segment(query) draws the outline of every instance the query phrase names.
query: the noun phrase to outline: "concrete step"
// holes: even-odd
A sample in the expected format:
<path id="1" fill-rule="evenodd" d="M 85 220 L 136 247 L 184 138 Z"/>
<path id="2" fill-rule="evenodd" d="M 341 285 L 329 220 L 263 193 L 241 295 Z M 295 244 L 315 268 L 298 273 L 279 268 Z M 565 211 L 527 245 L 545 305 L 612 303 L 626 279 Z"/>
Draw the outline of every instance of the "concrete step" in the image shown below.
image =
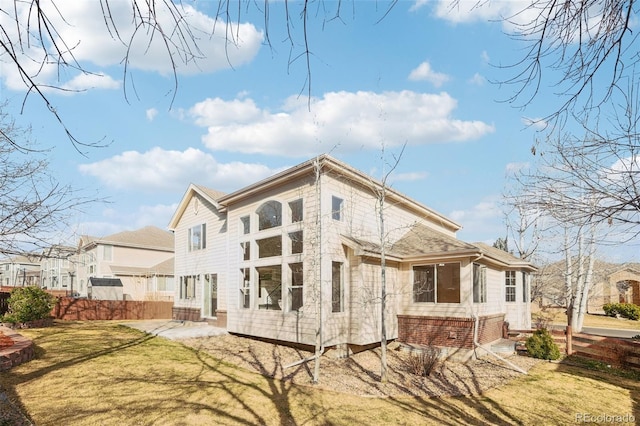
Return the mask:
<path id="1" fill-rule="evenodd" d="M 515 353 L 515 342 L 511 340 L 507 339 L 501 339 L 496 341 L 489 344 L 489 348 L 492 352 L 497 353 Z"/>

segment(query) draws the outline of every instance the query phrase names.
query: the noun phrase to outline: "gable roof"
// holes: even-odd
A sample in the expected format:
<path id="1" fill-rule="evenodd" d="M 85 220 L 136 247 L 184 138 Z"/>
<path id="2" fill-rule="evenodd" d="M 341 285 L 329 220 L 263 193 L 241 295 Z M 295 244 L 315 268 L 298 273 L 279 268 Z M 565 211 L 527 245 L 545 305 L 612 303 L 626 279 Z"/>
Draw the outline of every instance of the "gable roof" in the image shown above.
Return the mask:
<path id="1" fill-rule="evenodd" d="M 101 238 L 95 238 L 88 239 L 86 244 L 80 246 L 86 250 L 98 244 L 103 244 L 130 247 L 150 249 L 153 250 L 170 251 L 174 251 L 174 237 L 173 233 L 166 231 L 154 226 L 147 226 L 141 229 L 130 231 L 124 231 Z"/>
<path id="2" fill-rule="evenodd" d="M 212 204 L 218 211 L 223 210 L 223 206 L 217 201 L 225 195 L 224 192 L 191 183 L 182 198 L 168 225 L 168 229 L 172 231 L 176 228 L 179 221 L 187 207 L 192 197 L 197 194 L 199 195 Z"/>
<path id="3" fill-rule="evenodd" d="M 312 175 L 319 168 L 321 173 L 325 174 L 329 172 L 346 177 L 351 182 L 368 187 L 382 188 L 382 182 L 326 154 L 323 154 L 280 172 L 262 180 L 216 199 L 224 207 L 260 193 L 296 178 Z M 401 205 L 416 212 L 421 216 L 427 217 L 445 228 L 455 232 L 461 228 L 459 224 L 434 210 L 387 186 L 386 191 L 386 197 L 389 202 Z"/>

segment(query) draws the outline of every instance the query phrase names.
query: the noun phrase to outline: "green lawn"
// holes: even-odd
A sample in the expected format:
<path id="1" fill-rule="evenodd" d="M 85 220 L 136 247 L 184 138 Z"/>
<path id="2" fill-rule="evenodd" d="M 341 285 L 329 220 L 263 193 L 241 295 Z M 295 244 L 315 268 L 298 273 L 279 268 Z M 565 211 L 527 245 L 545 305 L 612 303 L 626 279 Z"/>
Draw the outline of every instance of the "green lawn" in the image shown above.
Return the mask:
<path id="1" fill-rule="evenodd" d="M 637 380 L 589 370 L 564 363 L 541 363 L 528 374 L 480 396 L 426 399 L 416 398 L 365 398 L 325 391 L 309 386 L 291 385 L 222 363 L 206 354 L 165 339 L 150 336 L 112 322 L 58 322 L 54 327 L 21 331 L 23 335 L 32 339 L 37 346 L 38 358 L 0 375 L 0 386 L 24 408 L 38 426 L 55 425 L 215 425 L 221 424 L 314 425 L 388 424 L 395 425 L 441 424 L 448 425 L 471 424 L 510 424 L 541 425 L 573 424 L 578 413 L 640 416 L 640 384 Z"/>

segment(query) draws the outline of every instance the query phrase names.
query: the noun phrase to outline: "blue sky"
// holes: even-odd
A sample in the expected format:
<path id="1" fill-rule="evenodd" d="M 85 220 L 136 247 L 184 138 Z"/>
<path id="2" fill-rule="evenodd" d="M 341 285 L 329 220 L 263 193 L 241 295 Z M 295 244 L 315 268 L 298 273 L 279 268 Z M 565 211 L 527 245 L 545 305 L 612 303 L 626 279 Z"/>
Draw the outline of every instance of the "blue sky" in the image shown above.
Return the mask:
<path id="1" fill-rule="evenodd" d="M 89 143 L 105 139 L 107 147 L 76 150 L 39 98 L 30 95 L 18 122 L 33 126 L 33 136 L 41 145 L 51 147 L 50 166 L 60 180 L 82 189 L 86 194 L 109 198 L 109 204 L 97 204 L 78 216 L 69 240 L 82 233 L 99 236 L 152 224 L 165 228 L 190 181 L 228 193 L 324 151 L 374 176 L 381 168 L 381 146 L 388 154 L 398 153 L 402 144 L 408 144 L 391 181 L 394 188 L 463 224 L 459 239 L 491 243 L 506 233 L 500 201 L 509 171 L 533 160 L 530 150 L 536 136 L 535 128 L 525 126 L 528 119 L 543 116 L 556 106 L 554 97 L 540 96 L 525 111 L 502 101 L 512 96 L 514 88 L 490 83 L 513 77 L 512 72 L 496 65 L 514 64 L 522 55 L 524 45 L 506 36 L 509 29 L 496 19 L 517 9 L 519 2 L 491 2 L 491 6 L 467 11 L 472 2 L 463 2 L 460 10 L 450 11 L 446 1 L 399 1 L 387 16 L 388 1 L 342 2 L 339 18 L 329 20 L 335 13 L 338 2 L 312 3 L 308 39 L 311 52 L 311 103 L 307 103 L 308 85 L 305 57 L 290 60 L 302 52 L 301 21 L 292 21 L 293 43 L 287 39 L 283 2 L 272 2 L 268 32 L 271 46 L 267 45 L 264 17 L 251 2 L 232 25 L 240 43 L 225 48 L 222 33 L 207 38 L 202 32 L 198 46 L 207 57 L 177 66 L 178 90 L 162 46 L 134 44 L 126 77 L 122 68 L 123 47 L 109 37 L 95 2 L 66 2 L 62 5 L 68 23 L 64 35 L 75 41 L 74 55 L 93 75 L 81 75 L 68 70 L 58 75 L 55 66 L 43 68 L 38 81 L 83 91 L 75 92 L 47 91 L 50 100 L 78 140 Z M 9 66 L 0 67 L 0 93 L 17 113 L 26 92 Z M 218 2 L 186 1 L 187 14 L 194 28 L 211 29 Z M 639 260 L 637 245 L 630 249 L 608 254 L 611 260 Z M 127 2 L 113 1 L 112 12 L 116 18 L 127 13 Z M 129 21 L 123 18 L 120 29 L 126 34 Z M 292 3 L 294 18 L 300 3 Z"/>

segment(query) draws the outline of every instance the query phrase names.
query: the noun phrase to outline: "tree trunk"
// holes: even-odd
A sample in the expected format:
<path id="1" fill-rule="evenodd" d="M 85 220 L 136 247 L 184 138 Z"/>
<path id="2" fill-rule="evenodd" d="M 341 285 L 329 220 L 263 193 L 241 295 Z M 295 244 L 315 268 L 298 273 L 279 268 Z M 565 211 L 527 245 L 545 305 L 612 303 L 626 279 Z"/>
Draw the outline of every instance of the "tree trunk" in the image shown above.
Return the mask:
<path id="1" fill-rule="evenodd" d="M 384 383 L 388 381 L 387 366 L 387 345 L 385 309 L 386 309 L 386 262 L 385 239 L 384 205 L 385 197 L 385 183 L 383 180 L 383 184 L 380 201 L 380 210 L 379 214 L 380 220 L 381 264 L 381 368 L 380 381 Z"/>
<path id="2" fill-rule="evenodd" d="M 580 291 L 581 296 L 580 299 L 580 303 L 578 307 L 578 315 L 576 319 L 576 332 L 581 332 L 582 330 L 583 324 L 588 302 L 589 292 L 592 284 L 594 261 L 595 263 L 595 225 L 591 225 L 590 229 L 588 253 L 587 255 L 588 259 L 588 263 Z"/>
<path id="3" fill-rule="evenodd" d="M 572 259 L 569 244 L 568 230 L 565 227 L 564 233 L 565 270 L 565 300 L 567 319 L 567 324 L 572 327 L 573 319 L 572 315 L 573 313 L 574 298 L 573 285 L 573 276 Z"/>

